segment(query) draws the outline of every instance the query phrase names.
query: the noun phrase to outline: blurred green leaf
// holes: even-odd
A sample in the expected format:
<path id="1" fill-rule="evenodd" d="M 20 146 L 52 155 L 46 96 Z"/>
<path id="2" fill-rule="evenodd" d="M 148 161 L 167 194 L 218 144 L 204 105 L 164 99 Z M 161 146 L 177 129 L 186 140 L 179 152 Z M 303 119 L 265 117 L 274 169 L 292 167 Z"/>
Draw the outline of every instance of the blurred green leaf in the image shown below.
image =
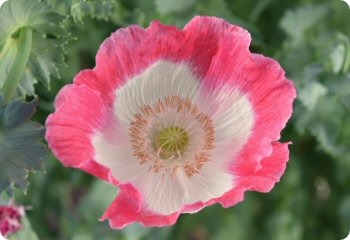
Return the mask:
<path id="1" fill-rule="evenodd" d="M 76 219 L 69 224 L 74 225 L 78 222 L 83 223 L 74 228 L 72 232 L 72 239 L 76 240 L 95 239 L 102 239 L 102 235 L 106 240 L 113 239 L 120 239 L 121 234 L 119 232 L 115 232 L 111 231 L 107 233 L 109 226 L 108 221 L 103 222 L 99 222 L 97 218 L 101 217 L 106 210 L 116 197 L 118 190 L 118 188 L 107 183 L 103 181 L 97 180 L 91 184 L 88 192 L 84 194 L 76 209 L 79 219 Z M 117 238 L 115 237 L 120 236 Z"/>
<path id="2" fill-rule="evenodd" d="M 114 10 L 118 5 L 116 0 L 104 0 L 100 1 L 92 0 L 73 0 L 71 6 L 71 14 L 75 22 L 78 22 L 83 23 L 84 16 L 85 17 L 90 17 L 98 19 L 107 21 L 112 15 Z"/>
<path id="3" fill-rule="evenodd" d="M 175 12 L 180 12 L 186 10 L 195 4 L 197 0 L 179 0 L 175 1 L 171 0 L 154 0 L 157 10 L 162 14 L 167 14 Z"/>
<path id="4" fill-rule="evenodd" d="M 72 240 L 94 240 L 94 238 L 90 232 L 85 231 L 83 232 L 76 232 L 73 237 Z"/>
<path id="5" fill-rule="evenodd" d="M 304 69 L 304 78 L 303 85 L 304 85 L 299 91 L 299 99 L 304 106 L 310 111 L 312 111 L 317 103 L 320 97 L 324 96 L 328 91 L 327 87 L 324 86 L 324 85 L 317 81 L 320 74 L 322 73 L 323 69 L 318 65 L 310 65 Z"/>
<path id="6" fill-rule="evenodd" d="M 349 116 L 350 114 L 350 74 L 346 75 L 344 75 L 332 76 L 326 75 L 326 77 L 332 79 L 331 81 L 326 82 L 327 86 L 333 94 L 338 95 L 336 96 L 340 99 L 339 100 L 344 106 L 347 110 Z M 349 136 L 350 138 L 350 133 Z"/>
<path id="7" fill-rule="evenodd" d="M 328 10 L 325 6 L 320 4 L 316 5 L 309 4 L 298 8 L 294 10 L 288 10 L 284 15 L 280 23 L 281 28 L 283 29 L 292 40 L 293 44 L 298 44 L 303 38 L 305 31 L 314 25 L 318 23 L 321 19 L 327 15 Z"/>
<path id="8" fill-rule="evenodd" d="M 342 126 L 342 120 L 345 114 L 345 110 L 339 103 L 338 99 L 329 95 L 325 95 L 320 97 L 315 106 L 311 111 L 307 112 L 304 108 L 299 106 L 295 108 L 295 114 L 297 117 L 296 122 L 296 126 L 299 131 L 302 132 L 307 129 L 315 136 L 324 150 L 334 156 L 338 156 L 340 148 L 337 145 L 337 139 L 340 133 Z"/>
<path id="9" fill-rule="evenodd" d="M 349 124 L 345 120 L 349 117 L 350 102 L 348 74 L 350 61 L 349 48 L 349 37 L 340 31 L 341 27 L 334 28 L 332 21 L 327 21 L 328 14 L 333 13 L 331 5 L 324 4 L 316 5 L 310 3 L 299 7 L 294 10 L 288 10 L 282 19 L 280 25 L 287 34 L 287 38 L 283 44 L 282 58 L 287 69 L 287 73 L 295 82 L 298 89 L 298 103 L 295 108 L 294 115 L 294 123 L 297 131 L 305 136 L 309 133 L 316 138 L 319 150 L 329 154 L 336 158 L 343 158 L 348 155 L 349 143 L 343 139 L 349 138 L 350 136 L 345 130 Z M 344 23 L 348 20 L 344 19 Z"/>
<path id="10" fill-rule="evenodd" d="M 311 48 L 315 50 L 314 53 L 315 60 L 323 65 L 325 72 L 336 74 L 345 74 L 348 72 L 350 63 L 350 39 L 346 36 L 339 32 L 335 31 L 336 32 L 331 31 L 329 32 L 315 35 L 310 37 L 308 40 L 310 43 Z"/>
<path id="11" fill-rule="evenodd" d="M 137 224 L 133 224 L 125 228 L 123 232 L 127 240 L 139 240 L 141 239 L 149 233 L 151 229 L 149 228 L 142 227 L 141 225 L 136 223 Z"/>
<path id="12" fill-rule="evenodd" d="M 79 208 L 81 212 L 83 217 L 88 220 L 93 219 L 97 216 L 101 216 L 108 207 L 116 197 L 118 190 L 118 188 L 107 183 L 103 181 L 95 181 L 91 187 L 91 189 L 89 192 L 83 199 L 79 206 Z M 90 209 L 90 211 L 85 211 L 85 209 Z M 93 216 L 95 217 L 90 217 Z"/>
<path id="13" fill-rule="evenodd" d="M 335 46 L 335 47 L 332 51 L 330 55 L 333 65 L 333 72 L 338 73 L 340 72 L 343 66 L 344 61 L 346 57 L 347 52 L 346 51 L 346 46 L 343 45 L 345 44 L 339 44 Z"/>
<path id="14" fill-rule="evenodd" d="M 0 192 L 5 191 L 12 194 L 13 188 L 16 187 L 26 191 L 29 182 L 26 179 L 28 175 L 28 171 L 39 170 L 43 170 L 43 158 L 47 153 L 47 148 L 39 141 L 43 141 L 44 128 L 36 123 L 29 121 L 30 117 L 34 114 L 38 99 L 35 99 L 28 103 L 19 100 L 11 102 L 5 105 L 1 97 L 0 98 L 0 179 Z"/>

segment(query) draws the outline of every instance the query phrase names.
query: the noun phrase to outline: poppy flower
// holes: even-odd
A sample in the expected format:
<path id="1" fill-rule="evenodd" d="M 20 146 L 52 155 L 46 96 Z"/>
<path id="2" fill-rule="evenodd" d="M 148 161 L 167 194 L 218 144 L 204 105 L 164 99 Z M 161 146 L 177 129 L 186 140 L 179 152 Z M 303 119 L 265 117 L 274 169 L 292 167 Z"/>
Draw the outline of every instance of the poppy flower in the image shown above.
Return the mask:
<path id="1" fill-rule="evenodd" d="M 58 159 L 66 166 L 79 168 L 118 187 L 120 191 L 101 219 L 108 219 L 112 228 L 121 228 L 136 221 L 145 226 L 162 226 L 174 224 L 181 213 L 194 213 L 207 206 L 218 203 L 225 207 L 231 206 L 242 200 L 245 191 L 269 192 L 284 172 L 289 156 L 288 143 L 279 143 L 280 134 L 292 112 L 292 104 L 296 94 L 293 83 L 286 78 L 283 70 L 275 60 L 249 52 L 251 37 L 246 30 L 215 17 L 196 17 L 185 26 L 183 30 L 154 21 L 145 29 L 135 25 L 118 30 L 103 42 L 97 54 L 95 68 L 81 71 L 74 79 L 74 83 L 63 88 L 55 100 L 56 112 L 48 116 L 46 137 L 49 145 Z"/>
<path id="2" fill-rule="evenodd" d="M 10 235 L 18 231 L 22 228 L 21 220 L 22 218 L 25 214 L 25 208 L 22 206 L 16 206 L 12 203 L 8 205 L 0 205 L 0 236 L 8 237 Z"/>

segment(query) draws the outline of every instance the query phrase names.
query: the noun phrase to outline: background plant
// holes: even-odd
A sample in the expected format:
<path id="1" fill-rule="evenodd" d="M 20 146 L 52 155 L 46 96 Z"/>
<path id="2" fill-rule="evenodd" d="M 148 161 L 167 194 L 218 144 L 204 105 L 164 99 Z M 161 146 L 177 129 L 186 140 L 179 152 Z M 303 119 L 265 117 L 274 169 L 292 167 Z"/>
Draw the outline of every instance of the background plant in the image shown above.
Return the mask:
<path id="1" fill-rule="evenodd" d="M 350 17 L 350 10 L 344 2 L 336 0 L 185 0 L 45 0 L 9 0 L 0 7 L 0 117 L 0 184 L 1 200 L 4 204 L 13 196 L 18 203 L 32 207 L 24 221 L 24 229 L 9 239 L 108 239 L 223 239 L 295 240 L 304 239 L 334 240 L 344 238 L 350 228 Z M 245 27 L 251 32 L 253 40 L 251 50 L 278 59 L 298 88 L 298 96 L 293 117 L 283 134 L 283 139 L 294 141 L 291 147 L 291 158 L 284 177 L 270 194 L 247 193 L 245 201 L 230 209 L 214 206 L 192 215 L 183 215 L 175 226 L 164 228 L 143 228 L 136 224 L 121 231 L 111 230 L 106 222 L 96 221 L 116 195 L 116 189 L 77 170 L 64 168 L 46 149 L 43 139 L 44 130 L 43 125 L 48 114 L 54 110 L 53 101 L 59 89 L 71 81 L 75 74 L 84 68 L 92 68 L 97 50 L 102 41 L 118 28 L 137 23 L 145 27 L 154 19 L 181 27 L 195 15 L 214 15 Z M 27 178 L 28 171 L 38 171 Z"/>

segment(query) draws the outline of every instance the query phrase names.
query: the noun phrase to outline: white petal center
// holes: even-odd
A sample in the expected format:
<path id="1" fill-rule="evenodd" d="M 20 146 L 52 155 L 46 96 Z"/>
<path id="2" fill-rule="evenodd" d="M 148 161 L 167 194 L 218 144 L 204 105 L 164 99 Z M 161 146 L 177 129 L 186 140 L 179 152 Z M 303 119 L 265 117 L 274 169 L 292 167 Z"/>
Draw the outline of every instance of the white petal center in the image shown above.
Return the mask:
<path id="1" fill-rule="evenodd" d="M 92 141 L 95 148 L 95 160 L 110 169 L 114 177 L 121 183 L 132 183 L 135 188 L 143 194 L 145 207 L 156 213 L 167 215 L 180 210 L 185 206 L 201 201 L 205 202 L 213 198 L 219 197 L 232 188 L 234 184 L 234 177 L 228 172 L 228 165 L 233 162 L 235 156 L 242 148 L 249 138 L 254 122 L 254 115 L 249 99 L 237 90 L 227 86 L 216 87 L 211 90 L 204 90 L 199 81 L 192 73 L 191 68 L 185 63 L 173 63 L 165 61 L 159 61 L 137 76 L 131 79 L 123 86 L 116 90 L 116 97 L 113 116 L 108 127 L 94 135 Z"/>

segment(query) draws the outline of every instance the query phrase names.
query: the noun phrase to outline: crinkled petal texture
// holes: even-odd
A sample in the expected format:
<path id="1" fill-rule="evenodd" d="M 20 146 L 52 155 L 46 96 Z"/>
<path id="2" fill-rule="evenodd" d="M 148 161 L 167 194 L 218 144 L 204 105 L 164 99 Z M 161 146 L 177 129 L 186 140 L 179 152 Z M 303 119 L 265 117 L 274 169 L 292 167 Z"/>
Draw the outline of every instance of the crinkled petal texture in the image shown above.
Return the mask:
<path id="1" fill-rule="evenodd" d="M 136 221 L 145 226 L 163 226 L 175 223 L 180 213 L 194 213 L 206 206 L 216 203 L 229 207 L 242 200 L 246 190 L 269 192 L 284 172 L 289 156 L 288 143 L 279 143 L 280 134 L 292 112 L 292 104 L 296 94 L 293 84 L 286 78 L 283 70 L 275 60 L 249 52 L 251 38 L 246 30 L 215 17 L 196 17 L 182 30 L 154 22 L 146 29 L 136 26 L 120 29 L 103 42 L 98 52 L 94 69 L 81 71 L 74 79 L 74 83 L 62 89 L 56 99 L 56 112 L 50 115 L 46 124 L 47 128 L 46 137 L 50 147 L 64 165 L 81 169 L 119 187 L 121 191 L 101 219 L 109 219 L 112 228 L 121 228 Z"/>

